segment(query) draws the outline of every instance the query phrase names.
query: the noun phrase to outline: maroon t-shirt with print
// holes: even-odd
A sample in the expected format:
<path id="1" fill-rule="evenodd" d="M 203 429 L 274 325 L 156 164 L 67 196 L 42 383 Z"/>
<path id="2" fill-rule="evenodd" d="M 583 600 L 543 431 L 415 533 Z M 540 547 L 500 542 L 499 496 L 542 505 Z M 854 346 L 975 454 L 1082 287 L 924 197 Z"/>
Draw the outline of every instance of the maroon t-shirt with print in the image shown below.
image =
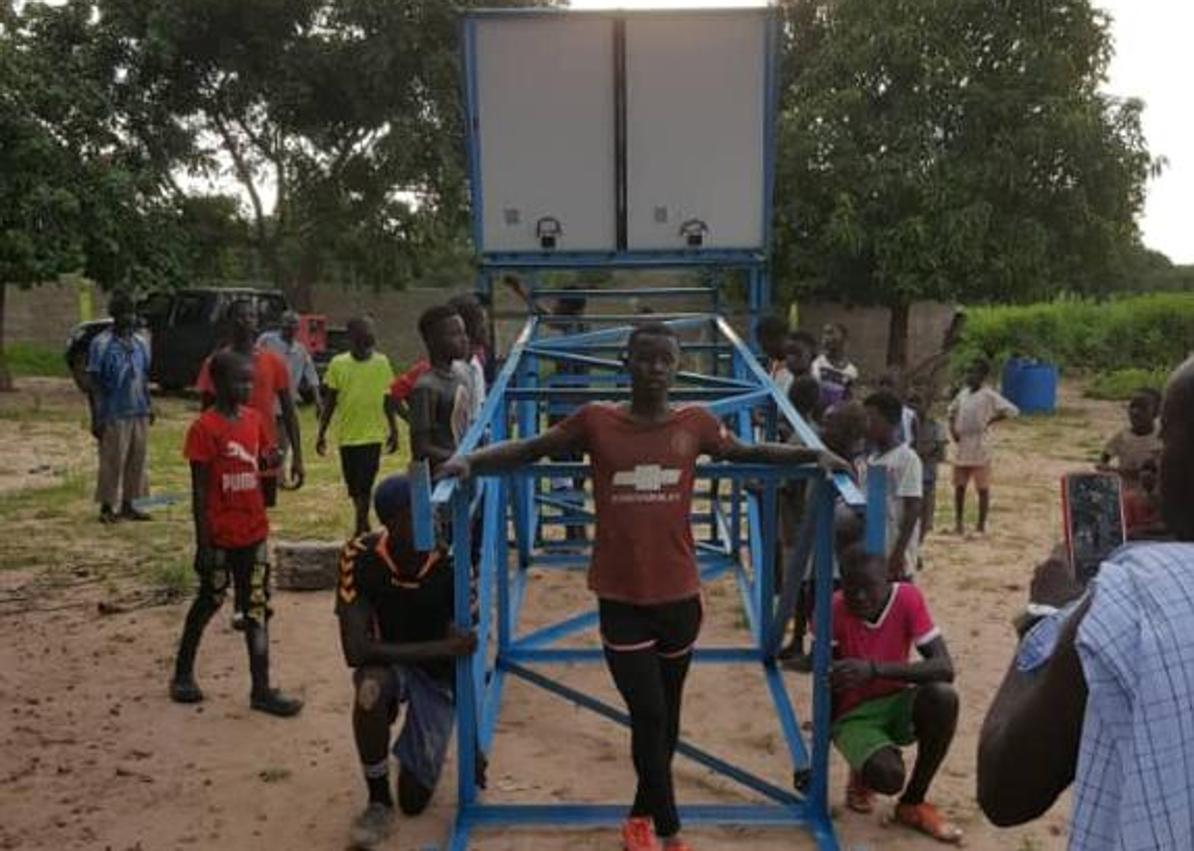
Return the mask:
<path id="1" fill-rule="evenodd" d="M 666 420 L 649 424 L 634 419 L 625 407 L 609 403 L 589 403 L 556 426 L 566 434 L 573 449 L 590 453 L 597 516 L 595 544 L 589 574 L 589 586 L 600 598 L 641 605 L 653 605 L 686 599 L 699 594 L 699 578 L 690 519 L 696 461 L 701 455 L 718 455 L 732 440 L 722 424 L 703 407 L 687 406 L 674 409 Z"/>

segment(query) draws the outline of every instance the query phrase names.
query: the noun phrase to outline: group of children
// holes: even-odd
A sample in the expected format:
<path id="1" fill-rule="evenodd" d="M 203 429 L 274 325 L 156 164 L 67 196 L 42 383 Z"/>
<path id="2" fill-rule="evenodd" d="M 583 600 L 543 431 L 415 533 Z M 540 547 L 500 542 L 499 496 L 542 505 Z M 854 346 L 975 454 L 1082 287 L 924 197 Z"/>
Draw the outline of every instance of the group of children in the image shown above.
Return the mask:
<path id="1" fill-rule="evenodd" d="M 233 305 L 230 342 L 204 362 L 198 383 L 204 410 L 188 430 L 183 454 L 190 463 L 199 591 L 186 619 L 169 690 L 177 702 L 199 703 L 204 697 L 194 678 L 194 663 L 202 633 L 231 585 L 234 595 L 233 625 L 245 633 L 250 660 L 252 708 L 278 715 L 297 715 L 303 703 L 270 687 L 268 672 L 269 567 L 266 546 L 269 530 L 267 509 L 275 505 L 282 464 L 278 426 L 287 432 L 294 486 L 301 485 L 304 471 L 292 386 L 285 361 L 258 342 L 256 306 L 249 300 Z M 376 351 L 373 321 L 365 316 L 348 321 L 349 351 L 334 357 L 327 370 L 316 445 L 318 455 L 326 455 L 328 429 L 334 424 L 345 486 L 356 510 L 356 539 L 370 531 L 369 512 L 383 449 L 397 451 L 399 414 L 410 423 L 412 457 L 429 459 L 434 467 L 450 457 L 484 399 L 485 313 L 471 296 L 426 311 L 419 324 L 428 349 L 428 361 L 395 380 L 388 357 Z"/>
<path id="2" fill-rule="evenodd" d="M 924 796 L 951 743 L 959 709 L 948 650 L 913 579 L 921 565 L 920 544 L 934 523 L 938 469 L 945 461 L 950 439 L 954 443 L 955 533 L 963 534 L 967 490 L 972 480 L 978 492 L 977 532 L 986 533 L 990 506 L 991 456 L 988 435 L 991 424 L 1018 413 L 1016 407 L 988 385 L 989 364 L 980 358 L 968 367 L 963 385 L 946 407 L 946 427 L 934 416 L 936 390 L 884 375 L 871 393 L 859 394 L 859 370 L 847 357 L 845 329 L 835 324 L 824 327 L 819 354 L 810 334 L 788 331 L 782 320 L 767 318 L 756 328 L 770 376 L 804 420 L 818 431 L 824 444 L 853 465 L 861 485 L 877 473 L 886 476 L 884 554 L 868 555 L 861 545 L 862 528 L 855 513 L 841 506 L 836 515 L 836 558 L 833 621 L 833 740 L 851 767 L 845 802 L 854 811 L 871 812 L 875 792 L 900 795 L 894 819 L 943 842 L 959 842 L 961 835 Z M 782 630 L 790 619 L 795 622 L 791 642 L 778 653 L 784 666 L 807 673 L 812 659 L 803 650 L 813 597 L 810 545 L 812 526 L 800 488 L 787 487 L 781 498 L 782 571 L 776 620 Z M 899 747 L 918 741 L 917 761 L 907 779 Z M 921 661 L 907 661 L 914 646 Z M 1137 445 L 1125 437 L 1124 448 Z"/>
<path id="3" fill-rule="evenodd" d="M 825 468 L 889 476 L 885 556 L 867 555 L 854 535 L 839 535 L 840 590 L 834 598 L 834 741 L 852 767 L 847 801 L 854 810 L 870 811 L 873 793 L 901 794 L 896 820 L 945 842 L 961 836 L 924 797 L 952 739 L 958 708 L 949 653 L 911 576 L 918 567 L 927 485 L 943 459 L 944 441 L 930 414 L 932 399 L 902 399 L 889 387 L 855 400 L 859 370 L 847 359 L 845 329 L 827 326 L 820 351 L 808 334 L 761 335 L 772 375 L 804 418 L 820 430 L 828 452 L 787 444 L 741 444 L 704 408 L 670 405 L 667 393 L 678 369 L 679 343 L 668 325 L 646 321 L 632 333 L 626 357 L 632 392 L 629 405 L 593 402 L 533 439 L 499 444 L 463 457 L 456 449 L 483 404 L 490 355 L 483 310 L 473 302 L 434 306 L 419 318 L 428 358 L 394 381 L 386 357 L 374 351 L 373 326 L 366 318 L 349 323 L 352 348 L 330 366 L 316 449 L 325 454 L 329 425 L 336 422 L 344 477 L 356 509 L 358 533 L 343 552 L 336 604 L 345 658 L 355 672 L 354 734 L 370 801 L 353 825 L 353 844 L 373 848 L 390 832 L 394 805 L 387 768 L 391 728 L 403 703 L 408 707 L 394 752 L 399 763 L 396 799 L 404 813 L 418 813 L 427 805 L 445 756 L 454 712 L 452 657 L 473 652 L 476 636 L 452 628 L 452 572 L 445 551 L 417 552 L 410 530 L 410 483 L 400 475 L 374 486 L 382 450 L 396 448 L 398 415 L 410 424 L 412 457 L 427 459 L 439 478 L 505 470 L 538 458 L 587 453 L 592 461 L 597 524 L 589 586 L 598 598 L 601 634 L 610 673 L 630 712 L 637 793 L 621 838 L 629 851 L 691 848 L 681 836 L 669 766 L 676 747 L 684 682 L 702 617 L 689 517 L 696 460 L 700 455 L 743 462 L 785 464 L 818 462 Z M 276 467 L 276 440 L 251 402 L 255 380 L 252 354 L 235 347 L 215 353 L 208 367 L 212 404 L 189 429 L 185 455 L 191 461 L 200 592 L 188 613 L 169 693 L 180 703 L 203 700 L 193 674 L 200 634 L 232 585 L 238 628 L 244 629 L 250 660 L 252 708 L 283 716 L 299 713 L 303 703 L 271 687 L 268 668 L 269 577 L 265 546 L 269 528 L 262 474 Z M 955 468 L 959 506 L 970 478 L 979 486 L 981 530 L 989 503 L 989 455 L 983 436 L 989 423 L 1015 410 L 985 384 L 985 365 L 976 365 L 949 410 L 950 432 L 967 453 Z M 921 747 L 907 779 L 899 747 L 916 740 Z M 679 476 L 645 480 L 640 473 L 663 467 Z M 369 532 L 371 502 L 383 531 Z M 1121 456 L 1136 444 L 1126 438 L 1115 445 Z M 922 659 L 907 661 L 913 646 Z"/>

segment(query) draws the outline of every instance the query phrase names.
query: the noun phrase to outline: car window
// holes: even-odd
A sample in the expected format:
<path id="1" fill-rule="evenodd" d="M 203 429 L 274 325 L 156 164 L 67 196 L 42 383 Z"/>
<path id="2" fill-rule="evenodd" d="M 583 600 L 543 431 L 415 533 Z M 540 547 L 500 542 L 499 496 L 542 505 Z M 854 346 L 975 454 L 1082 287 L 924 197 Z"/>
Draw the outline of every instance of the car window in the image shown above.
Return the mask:
<path id="1" fill-rule="evenodd" d="M 181 293 L 176 300 L 173 322 L 174 326 L 181 326 L 207 323 L 210 318 L 210 305 L 206 295 L 199 293 Z"/>
<path id="2" fill-rule="evenodd" d="M 280 295 L 260 295 L 258 299 L 259 323 L 262 328 L 277 326 L 281 324 L 282 315 L 288 307 L 284 298 Z"/>
<path id="3" fill-rule="evenodd" d="M 148 322 L 153 323 L 163 322 L 169 315 L 174 299 L 173 295 L 169 293 L 156 293 L 147 297 L 140 306 L 139 312 Z"/>

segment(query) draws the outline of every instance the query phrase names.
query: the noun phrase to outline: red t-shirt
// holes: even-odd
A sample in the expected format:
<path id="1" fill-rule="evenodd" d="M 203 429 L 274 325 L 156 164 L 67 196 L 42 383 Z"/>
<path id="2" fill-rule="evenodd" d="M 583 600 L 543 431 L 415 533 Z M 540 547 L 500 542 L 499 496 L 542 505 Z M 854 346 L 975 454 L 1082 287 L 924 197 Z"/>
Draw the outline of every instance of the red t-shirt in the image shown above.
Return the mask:
<path id="1" fill-rule="evenodd" d="M 203 412 L 189 428 L 183 454 L 189 461 L 208 465 L 207 519 L 213 546 L 228 549 L 246 547 L 260 542 L 268 537 L 269 526 L 260 484 L 259 462 L 262 454 L 272 447 L 265 429 L 266 420 L 250 407 L 242 406 L 236 419 L 229 419 L 214 409 Z"/>
<path id="2" fill-rule="evenodd" d="M 428 360 L 424 359 L 418 361 L 408 370 L 394 379 L 390 386 L 389 392 L 392 399 L 398 402 L 405 401 L 411 394 L 420 377 L 432 369 Z"/>
<path id="3" fill-rule="evenodd" d="M 836 659 L 859 659 L 881 663 L 907 663 L 912 646 L 922 647 L 940 637 L 940 631 L 935 627 L 921 592 L 914 584 L 894 583 L 887 604 L 877 620 L 872 623 L 856 617 L 847 608 L 842 590 L 835 593 L 832 607 L 834 653 Z M 907 687 L 906 683 L 891 680 L 875 679 L 859 687 L 834 693 L 834 718 L 842 716 L 864 702 L 896 693 Z"/>
<path id="4" fill-rule="evenodd" d="M 254 378 L 252 390 L 248 405 L 260 414 L 270 447 L 278 446 L 275 412 L 279 391 L 290 392 L 290 383 L 289 368 L 279 355 L 258 345 L 254 350 L 253 356 Z M 203 362 L 196 384 L 197 389 L 202 393 L 215 395 L 215 388 L 209 375 L 210 357 Z"/>
<path id="5" fill-rule="evenodd" d="M 648 606 L 697 596 L 700 589 L 690 517 L 696 459 L 701 455 L 720 453 L 731 441 L 721 423 L 703 407 L 677 407 L 665 422 L 649 424 L 638 422 L 623 407 L 608 403 L 590 403 L 559 424 L 577 451 L 588 451 L 592 464 L 597 519 L 594 551 L 589 573 L 589 587 L 601 598 Z"/>

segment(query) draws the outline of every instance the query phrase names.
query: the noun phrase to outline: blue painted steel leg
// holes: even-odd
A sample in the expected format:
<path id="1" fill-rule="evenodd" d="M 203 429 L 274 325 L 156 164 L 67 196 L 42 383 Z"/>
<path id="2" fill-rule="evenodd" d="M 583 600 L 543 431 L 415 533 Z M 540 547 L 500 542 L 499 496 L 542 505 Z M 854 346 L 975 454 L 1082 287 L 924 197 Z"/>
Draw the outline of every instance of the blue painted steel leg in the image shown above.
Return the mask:
<path id="1" fill-rule="evenodd" d="M 813 667 L 813 729 L 811 782 L 809 789 L 809 803 L 813 811 L 828 822 L 829 816 L 828 793 L 828 772 L 830 729 L 830 689 L 828 680 L 831 657 L 832 623 L 831 616 L 834 557 L 834 491 L 828 481 L 822 480 L 815 486 L 813 503 L 818 517 L 814 567 L 815 571 Z"/>
<path id="2" fill-rule="evenodd" d="M 455 674 L 457 725 L 458 801 L 461 806 L 467 806 L 475 802 L 477 795 L 475 772 L 476 764 L 477 702 L 471 657 L 458 657 Z M 471 495 L 467 487 L 460 486 L 453 497 L 453 552 L 455 573 L 454 594 L 455 624 L 459 630 L 472 629 L 471 598 L 472 583 L 470 509 Z"/>
<path id="3" fill-rule="evenodd" d="M 887 520 L 886 494 L 889 485 L 886 467 L 872 466 L 867 469 L 866 482 L 865 538 L 865 550 L 872 555 L 886 555 Z"/>

